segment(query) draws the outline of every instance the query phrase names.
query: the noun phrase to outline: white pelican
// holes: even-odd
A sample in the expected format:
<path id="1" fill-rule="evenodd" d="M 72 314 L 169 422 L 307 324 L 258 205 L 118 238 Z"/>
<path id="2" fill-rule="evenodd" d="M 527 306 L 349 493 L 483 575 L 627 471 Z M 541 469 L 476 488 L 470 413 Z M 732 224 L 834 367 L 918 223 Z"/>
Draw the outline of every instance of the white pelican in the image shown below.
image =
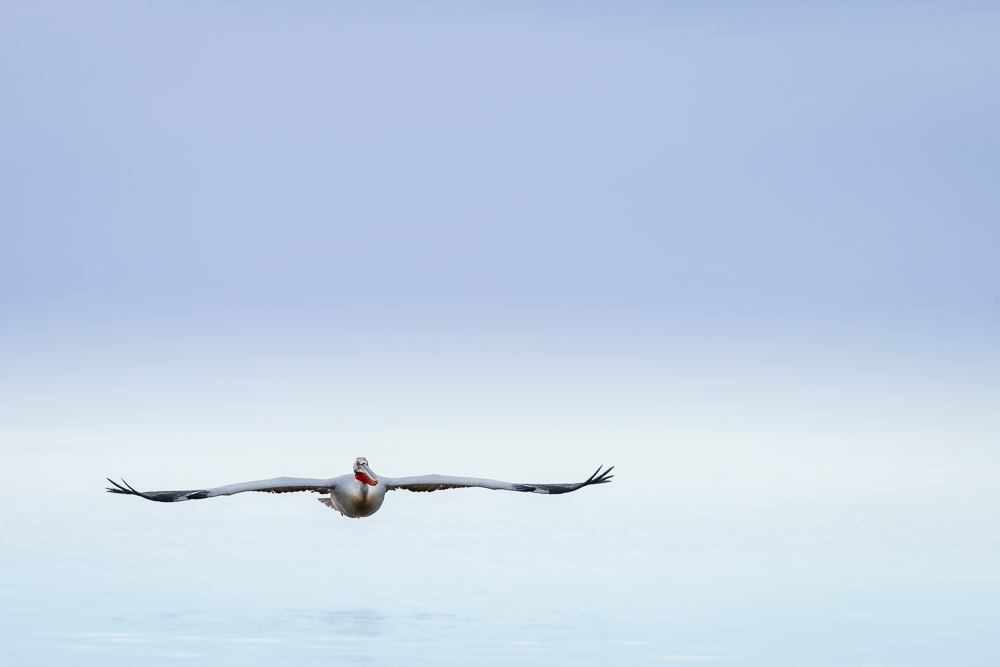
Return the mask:
<path id="1" fill-rule="evenodd" d="M 386 491 L 401 489 L 417 492 L 428 492 L 446 489 L 471 487 L 545 494 L 560 494 L 575 491 L 586 486 L 610 482 L 612 467 L 602 472 L 601 467 L 585 481 L 572 484 L 518 484 L 479 478 L 432 475 L 395 478 L 379 478 L 370 468 L 366 458 L 360 457 L 354 461 L 354 474 L 325 479 L 282 477 L 265 480 L 247 482 L 200 490 L 139 492 L 123 481 L 121 485 L 108 478 L 113 487 L 106 490 L 111 493 L 133 495 L 157 502 L 176 502 L 224 496 L 250 491 L 277 493 L 308 491 L 330 495 L 317 500 L 346 517 L 357 518 L 371 516 L 381 507 Z"/>

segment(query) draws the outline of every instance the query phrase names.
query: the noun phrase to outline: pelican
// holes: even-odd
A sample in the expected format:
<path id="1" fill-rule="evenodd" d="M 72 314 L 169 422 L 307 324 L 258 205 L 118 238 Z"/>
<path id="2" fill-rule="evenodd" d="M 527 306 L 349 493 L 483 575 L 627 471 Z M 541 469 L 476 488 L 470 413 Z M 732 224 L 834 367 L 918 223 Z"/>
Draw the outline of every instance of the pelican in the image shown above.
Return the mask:
<path id="1" fill-rule="evenodd" d="M 379 477 L 371 469 L 366 458 L 360 457 L 354 461 L 353 475 L 344 475 L 328 479 L 317 479 L 286 477 L 246 482 L 206 489 L 194 490 L 140 492 L 123 480 L 120 484 L 108 478 L 113 486 L 106 489 L 110 493 L 132 495 L 158 502 L 176 502 L 226 496 L 249 491 L 274 493 L 303 492 L 307 491 L 330 495 L 317 499 L 323 504 L 350 518 L 368 517 L 378 511 L 382 504 L 387 491 L 402 489 L 415 492 L 429 492 L 447 489 L 477 487 L 495 490 L 504 490 L 544 494 L 561 494 L 575 491 L 586 486 L 611 482 L 613 466 L 602 471 L 603 465 L 585 481 L 571 484 L 519 484 L 487 479 L 438 475 L 427 475 L 395 478 Z"/>

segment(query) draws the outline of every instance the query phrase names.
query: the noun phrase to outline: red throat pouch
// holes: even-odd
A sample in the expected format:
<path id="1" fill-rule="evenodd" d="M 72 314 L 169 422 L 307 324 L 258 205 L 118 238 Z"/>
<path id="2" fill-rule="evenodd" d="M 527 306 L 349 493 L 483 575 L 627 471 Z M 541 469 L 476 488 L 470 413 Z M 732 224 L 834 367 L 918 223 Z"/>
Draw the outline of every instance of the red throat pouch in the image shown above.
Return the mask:
<path id="1" fill-rule="evenodd" d="M 377 481 L 374 480 L 364 473 L 355 473 L 355 478 L 360 481 L 364 482 L 366 484 L 373 486 L 377 485 Z"/>

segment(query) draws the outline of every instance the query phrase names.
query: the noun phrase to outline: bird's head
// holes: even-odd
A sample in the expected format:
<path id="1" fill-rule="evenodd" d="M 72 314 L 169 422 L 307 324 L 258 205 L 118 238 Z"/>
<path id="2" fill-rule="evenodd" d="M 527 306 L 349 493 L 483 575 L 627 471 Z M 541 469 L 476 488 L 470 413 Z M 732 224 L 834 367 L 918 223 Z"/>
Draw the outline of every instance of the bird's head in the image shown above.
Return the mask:
<path id="1" fill-rule="evenodd" d="M 358 457 L 355 461 L 354 466 L 354 473 L 356 479 L 366 484 L 373 486 L 378 485 L 378 479 L 374 472 L 370 469 L 366 458 L 362 457 Z"/>

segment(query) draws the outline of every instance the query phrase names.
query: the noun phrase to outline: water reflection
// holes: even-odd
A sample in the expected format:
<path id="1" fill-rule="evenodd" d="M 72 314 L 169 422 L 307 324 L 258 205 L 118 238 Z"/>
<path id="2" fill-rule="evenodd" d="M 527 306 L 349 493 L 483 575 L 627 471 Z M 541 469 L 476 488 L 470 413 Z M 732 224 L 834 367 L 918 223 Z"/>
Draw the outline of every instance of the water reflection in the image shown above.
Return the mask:
<path id="1" fill-rule="evenodd" d="M 566 633 L 566 628 L 546 627 L 534 623 L 526 637 L 522 618 L 503 619 L 433 613 L 391 615 L 368 609 L 346 610 L 297 610 L 259 615 L 212 614 L 195 611 L 163 613 L 95 614 L 83 612 L 46 613 L 8 608 L 4 610 L 4 645 L 27 664 L 66 662 L 74 664 L 172 664 L 178 660 L 227 665 L 294 664 L 334 658 L 338 664 L 397 664 L 427 661 L 443 664 L 496 663 L 514 660 L 524 663 L 568 664 L 628 656 L 632 659 L 654 658 L 655 642 L 647 640 L 602 641 L 586 634 Z M 677 655 L 661 659 L 681 660 Z"/>

